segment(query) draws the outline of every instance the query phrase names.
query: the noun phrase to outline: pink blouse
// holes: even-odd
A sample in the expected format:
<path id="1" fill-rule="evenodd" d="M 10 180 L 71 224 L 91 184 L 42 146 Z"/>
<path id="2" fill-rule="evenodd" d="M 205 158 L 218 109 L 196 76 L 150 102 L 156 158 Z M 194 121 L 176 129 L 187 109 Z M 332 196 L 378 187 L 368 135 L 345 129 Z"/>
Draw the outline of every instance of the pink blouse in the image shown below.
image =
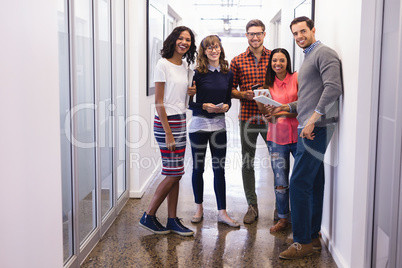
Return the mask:
<path id="1" fill-rule="evenodd" d="M 298 122 L 296 118 L 278 118 L 277 123 L 273 124 L 269 123 L 268 133 L 267 136 L 267 140 L 274 142 L 280 145 L 284 145 L 294 143 L 296 143 L 298 139 L 297 126 L 298 128 Z M 298 90 L 297 81 L 297 74 L 296 72 L 292 74 L 288 73 L 283 81 L 279 80 L 276 76 L 273 87 L 269 88 L 272 98 L 277 101 L 283 104 L 286 104 L 297 100 L 297 94 Z"/>

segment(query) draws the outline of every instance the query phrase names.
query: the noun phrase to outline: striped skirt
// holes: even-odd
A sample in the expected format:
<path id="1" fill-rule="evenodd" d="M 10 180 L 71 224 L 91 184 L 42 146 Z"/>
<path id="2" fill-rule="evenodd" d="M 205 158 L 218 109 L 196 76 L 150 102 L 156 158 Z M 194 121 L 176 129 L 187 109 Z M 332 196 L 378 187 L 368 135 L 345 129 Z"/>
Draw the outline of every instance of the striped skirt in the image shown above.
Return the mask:
<path id="1" fill-rule="evenodd" d="M 182 176 L 184 173 L 184 160 L 186 144 L 186 114 L 179 115 L 168 116 L 168 121 L 175 140 L 176 147 L 175 151 L 171 151 L 167 149 L 165 137 L 166 135 L 160 120 L 158 116 L 155 115 L 154 124 L 154 134 L 157 142 L 160 148 L 161 155 L 162 161 L 162 170 L 161 174 L 167 176 Z"/>

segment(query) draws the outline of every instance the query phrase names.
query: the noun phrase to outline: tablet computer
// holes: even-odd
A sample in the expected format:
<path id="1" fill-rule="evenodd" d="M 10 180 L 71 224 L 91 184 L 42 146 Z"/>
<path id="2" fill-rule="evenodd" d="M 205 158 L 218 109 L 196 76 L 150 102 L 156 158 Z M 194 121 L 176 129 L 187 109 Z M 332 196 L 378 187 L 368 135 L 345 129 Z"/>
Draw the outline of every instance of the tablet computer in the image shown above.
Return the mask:
<path id="1" fill-rule="evenodd" d="M 276 107 L 281 106 L 282 104 L 274 100 L 263 95 L 259 95 L 259 96 L 254 97 L 254 101 L 255 100 L 264 104 L 267 104 L 272 105 Z"/>

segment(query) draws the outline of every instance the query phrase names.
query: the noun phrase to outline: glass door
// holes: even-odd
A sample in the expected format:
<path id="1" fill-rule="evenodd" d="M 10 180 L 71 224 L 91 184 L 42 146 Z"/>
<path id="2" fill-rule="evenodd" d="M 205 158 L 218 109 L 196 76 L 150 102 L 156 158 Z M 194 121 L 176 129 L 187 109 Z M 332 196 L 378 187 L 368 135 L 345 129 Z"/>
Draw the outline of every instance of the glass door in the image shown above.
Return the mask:
<path id="1" fill-rule="evenodd" d="M 125 120 L 126 116 L 125 20 L 125 0 L 58 0 L 59 9 L 58 16 L 59 23 L 60 75 L 60 102 L 62 170 L 63 214 L 63 238 L 65 267 L 78 267 L 84 258 L 107 230 L 128 198 L 126 170 L 126 133 Z"/>
<path id="2" fill-rule="evenodd" d="M 126 98 L 126 80 L 125 41 L 125 0 L 114 0 L 112 4 L 113 34 L 112 37 L 113 43 L 112 50 L 114 70 L 113 68 L 113 95 L 115 107 L 115 133 L 117 138 L 117 142 L 115 146 L 116 184 L 117 182 L 116 191 L 117 198 L 121 203 L 129 197 L 124 195 L 127 191 L 126 168 Z"/>
<path id="3" fill-rule="evenodd" d="M 376 163 L 375 180 L 375 195 L 373 237 L 372 260 L 372 267 L 402 267 L 401 251 L 402 249 L 402 224 L 402 185 L 401 181 L 402 149 L 402 82 L 400 78 L 402 75 L 402 38 L 402 5 L 400 0 L 384 0 L 382 39 L 381 64 L 379 98 Z"/>
<path id="4" fill-rule="evenodd" d="M 98 168 L 100 179 L 101 189 L 100 193 L 101 209 L 101 216 L 103 220 L 109 211 L 110 212 L 113 206 L 113 141 L 114 137 L 113 132 L 113 117 L 114 105 L 112 99 L 112 67 L 111 42 L 110 1 L 106 0 L 95 0 L 96 14 L 96 53 L 96 66 L 98 67 L 96 73 L 96 85 L 98 96 L 97 118 L 98 128 L 98 142 L 99 168 Z"/>
<path id="5" fill-rule="evenodd" d="M 96 184 L 96 160 L 95 156 L 96 152 L 95 127 L 95 96 L 94 79 L 93 19 L 92 4 L 91 0 L 82 0 L 73 2 L 73 26 L 72 30 L 73 34 L 72 63 L 72 108 L 74 112 L 71 115 L 72 127 L 73 163 L 73 177 L 76 187 L 78 206 L 79 241 L 81 246 L 84 241 L 97 226 L 97 207 L 96 199 L 98 194 Z"/>
<path id="6" fill-rule="evenodd" d="M 71 160 L 71 149 L 70 142 L 71 138 L 70 131 L 70 124 L 65 121 L 69 113 L 71 104 L 70 101 L 70 85 L 69 44 L 69 33 L 68 16 L 69 18 L 67 1 L 63 0 L 58 0 L 58 24 L 59 46 L 59 78 L 60 100 L 60 136 L 61 146 L 62 190 L 62 208 L 63 230 L 63 254 L 64 260 L 68 260 L 73 254 L 73 228 L 72 213 L 73 209 L 72 194 L 72 180 L 71 169 L 72 165 Z"/>

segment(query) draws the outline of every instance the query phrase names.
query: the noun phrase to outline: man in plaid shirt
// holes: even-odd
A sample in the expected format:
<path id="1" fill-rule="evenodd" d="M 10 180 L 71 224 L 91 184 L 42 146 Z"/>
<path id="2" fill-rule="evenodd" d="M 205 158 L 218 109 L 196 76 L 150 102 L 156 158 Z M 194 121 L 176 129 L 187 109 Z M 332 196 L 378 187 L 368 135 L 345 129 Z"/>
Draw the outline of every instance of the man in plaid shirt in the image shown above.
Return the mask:
<path id="1" fill-rule="evenodd" d="M 246 51 L 235 57 L 231 60 L 230 68 L 234 75 L 232 94 L 233 98 L 240 99 L 241 107 L 239 117 L 240 131 L 242 151 L 242 174 L 244 190 L 248 204 L 248 210 L 243 219 L 244 223 L 253 223 L 258 217 L 257 197 L 255 187 L 254 160 L 258 135 L 260 134 L 266 143 L 268 125 L 259 110 L 255 100 L 253 100 L 254 94 L 251 87 L 258 84 L 260 88 L 264 84 L 265 76 L 270 56 L 271 51 L 263 46 L 263 42 L 266 35 L 264 23 L 256 18 L 248 22 L 246 26 L 246 35 L 249 45 Z"/>

